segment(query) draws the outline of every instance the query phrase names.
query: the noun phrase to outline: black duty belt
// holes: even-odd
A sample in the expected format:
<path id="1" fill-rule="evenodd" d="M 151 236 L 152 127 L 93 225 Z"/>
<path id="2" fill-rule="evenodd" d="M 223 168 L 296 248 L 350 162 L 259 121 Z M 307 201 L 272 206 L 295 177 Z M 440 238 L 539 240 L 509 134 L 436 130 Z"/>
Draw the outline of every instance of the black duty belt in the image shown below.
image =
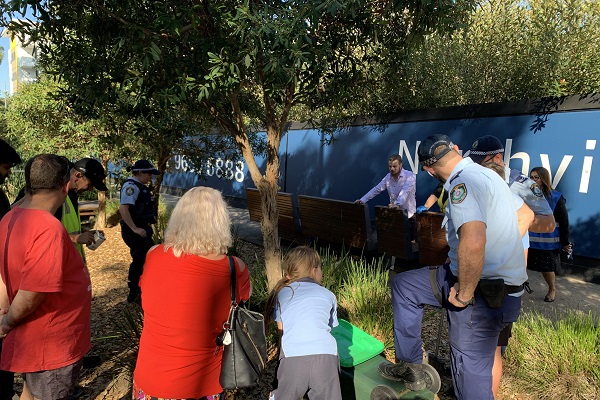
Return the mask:
<path id="1" fill-rule="evenodd" d="M 523 284 L 518 286 L 508 285 L 505 284 L 506 292 L 507 294 L 511 294 L 518 293 L 524 290 L 525 289 Z"/>

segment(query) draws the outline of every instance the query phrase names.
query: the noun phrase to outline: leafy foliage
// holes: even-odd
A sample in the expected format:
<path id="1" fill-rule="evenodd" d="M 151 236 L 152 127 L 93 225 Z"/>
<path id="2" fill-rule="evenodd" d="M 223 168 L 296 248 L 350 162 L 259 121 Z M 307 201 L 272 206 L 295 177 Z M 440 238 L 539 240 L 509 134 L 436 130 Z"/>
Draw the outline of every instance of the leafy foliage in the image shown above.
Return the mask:
<path id="1" fill-rule="evenodd" d="M 12 97 L 7 109 L 3 114 L 7 129 L 6 138 L 13 143 L 24 160 L 40 153 L 56 153 L 72 159 L 79 159 L 85 155 L 98 154 L 100 147 L 98 136 L 103 135 L 98 130 L 98 125 L 93 121 L 88 121 L 74 113 L 63 100 L 53 97 L 60 89 L 61 85 L 50 77 L 43 77 L 39 82 L 22 85 L 19 91 Z"/>
<path id="2" fill-rule="evenodd" d="M 200 1 L 176 0 L 167 2 L 156 0 L 13 0 L 2 10 L 6 12 L 31 8 L 39 23 L 13 22 L 10 27 L 13 31 L 27 34 L 38 44 L 41 56 L 40 62 L 48 73 L 60 77 L 66 84 L 65 93 L 77 112 L 98 116 L 108 106 L 144 121 L 138 136 L 149 141 L 155 150 L 158 169 L 164 171 L 174 143 L 199 131 L 189 128 L 199 120 L 231 136 L 246 161 L 251 176 L 261 195 L 265 210 L 269 210 L 262 223 L 266 263 L 270 286 L 276 282 L 281 258 L 277 234 L 277 209 L 275 201 L 280 164 L 278 149 L 292 109 L 303 104 L 309 110 L 343 105 L 360 93 L 362 84 L 371 79 L 370 66 L 372 62 L 391 55 L 437 29 L 453 30 L 465 21 L 474 1 L 470 0 L 303 0 L 299 1 L 245 0 Z M 255 152 L 249 136 L 260 124 L 267 133 L 266 168 L 261 172 L 254 157 Z"/>
<path id="3" fill-rule="evenodd" d="M 428 36 L 421 46 L 413 48 L 398 64 L 399 73 L 392 76 L 365 101 L 370 101 L 372 107 L 390 111 L 402 109 L 423 108 L 521 100 L 541 97 L 586 94 L 600 91 L 600 3 L 594 0 L 488 0 L 481 3 L 472 14 L 470 24 L 448 36 L 437 33 Z"/>

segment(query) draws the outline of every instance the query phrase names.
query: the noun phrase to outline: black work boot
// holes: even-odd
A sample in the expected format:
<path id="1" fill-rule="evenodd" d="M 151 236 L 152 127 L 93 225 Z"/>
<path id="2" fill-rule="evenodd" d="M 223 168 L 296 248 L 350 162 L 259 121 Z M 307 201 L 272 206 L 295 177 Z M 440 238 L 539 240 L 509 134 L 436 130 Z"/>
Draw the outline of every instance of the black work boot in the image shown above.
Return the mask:
<path id="1" fill-rule="evenodd" d="M 426 387 L 425 374 L 422 370 L 422 365 L 420 364 L 408 363 L 403 361 L 399 361 L 396 364 L 382 363 L 378 366 L 380 373 L 384 378 L 395 381 L 403 382 L 408 389 L 416 391 L 424 389 Z"/>

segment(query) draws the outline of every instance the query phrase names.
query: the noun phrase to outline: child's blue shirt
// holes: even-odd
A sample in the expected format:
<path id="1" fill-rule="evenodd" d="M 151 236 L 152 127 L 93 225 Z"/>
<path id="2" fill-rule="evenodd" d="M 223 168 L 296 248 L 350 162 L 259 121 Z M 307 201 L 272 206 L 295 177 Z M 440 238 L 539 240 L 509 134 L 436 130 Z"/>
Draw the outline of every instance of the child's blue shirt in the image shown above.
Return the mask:
<path id="1" fill-rule="evenodd" d="M 337 314 L 337 302 L 334 294 L 311 279 L 303 279 L 292 283 L 281 290 L 278 295 L 278 300 L 273 313 L 273 320 L 283 323 L 283 333 L 281 344 L 284 356 L 289 357 L 319 354 L 326 354 L 337 355 L 337 346 L 335 338 L 330 333 L 332 328 L 338 325 Z"/>

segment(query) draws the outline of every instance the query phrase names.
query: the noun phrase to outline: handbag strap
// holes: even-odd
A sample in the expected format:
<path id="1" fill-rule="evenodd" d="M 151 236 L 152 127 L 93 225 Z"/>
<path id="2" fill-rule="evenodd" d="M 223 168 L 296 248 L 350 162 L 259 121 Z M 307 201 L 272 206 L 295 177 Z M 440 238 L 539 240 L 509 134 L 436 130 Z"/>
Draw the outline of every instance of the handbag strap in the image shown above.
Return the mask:
<path id="1" fill-rule="evenodd" d="M 228 257 L 230 269 L 230 284 L 231 302 L 232 304 L 236 304 L 236 278 L 235 263 L 233 257 L 229 256 Z"/>

